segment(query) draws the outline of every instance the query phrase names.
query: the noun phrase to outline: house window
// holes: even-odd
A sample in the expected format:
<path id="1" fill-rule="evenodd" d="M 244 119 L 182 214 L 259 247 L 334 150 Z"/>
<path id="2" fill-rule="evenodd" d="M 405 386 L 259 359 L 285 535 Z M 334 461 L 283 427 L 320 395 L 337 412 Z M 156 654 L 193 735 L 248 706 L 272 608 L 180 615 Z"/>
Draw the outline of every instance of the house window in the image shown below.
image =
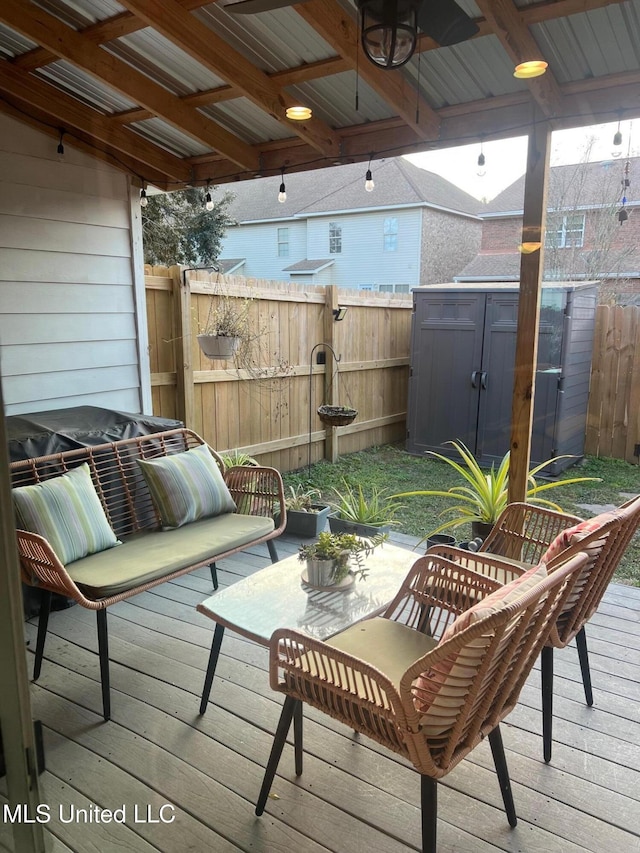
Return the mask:
<path id="1" fill-rule="evenodd" d="M 277 241 L 278 257 L 289 257 L 289 228 L 287 227 L 277 229 Z"/>
<path id="2" fill-rule="evenodd" d="M 560 217 L 556 216 L 550 217 L 550 223 L 546 230 L 545 239 L 545 246 L 551 248 L 559 248 L 582 247 L 584 243 L 585 214 L 571 214 Z"/>
<path id="3" fill-rule="evenodd" d="M 329 252 L 333 254 L 342 253 L 342 227 L 338 223 L 332 222 L 329 225 Z"/>
<path id="4" fill-rule="evenodd" d="M 388 252 L 395 252 L 397 249 L 398 222 L 396 217 L 385 217 L 383 228 L 383 251 Z"/>

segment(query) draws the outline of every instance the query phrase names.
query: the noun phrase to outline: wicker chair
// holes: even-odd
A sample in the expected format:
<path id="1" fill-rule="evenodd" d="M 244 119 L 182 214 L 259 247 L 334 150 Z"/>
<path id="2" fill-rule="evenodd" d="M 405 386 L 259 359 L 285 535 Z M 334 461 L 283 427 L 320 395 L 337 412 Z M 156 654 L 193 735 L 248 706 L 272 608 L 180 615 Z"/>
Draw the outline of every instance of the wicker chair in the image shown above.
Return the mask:
<path id="1" fill-rule="evenodd" d="M 510 580 L 541 560 L 546 560 L 549 572 L 579 551 L 588 550 L 589 559 L 581 576 L 576 583 L 574 592 L 565 603 L 542 651 L 541 662 L 543 724 L 543 751 L 545 763 L 550 761 L 552 752 L 553 676 L 554 649 L 564 649 L 575 637 L 587 706 L 593 705 L 593 697 L 585 628 L 598 607 L 624 552 L 640 523 L 640 495 L 610 512 L 606 512 L 584 522 L 577 517 L 522 503 L 513 503 L 504 510 L 478 554 L 472 555 L 460 550 L 447 549 L 446 553 L 468 567 L 483 573 L 481 554 L 492 553 L 486 570 L 503 582 Z M 496 554 L 518 561 L 516 565 L 507 562 L 496 575 Z M 577 536 L 571 533 L 577 527 Z"/>
<path id="2" fill-rule="evenodd" d="M 325 643 L 297 631 L 283 628 L 272 635 L 270 647 L 270 686 L 286 696 L 256 807 L 257 816 L 264 810 L 290 725 L 294 721 L 295 775 L 302 773 L 302 702 L 307 703 L 410 760 L 421 776 L 422 850 L 426 853 L 436 852 L 437 783 L 488 735 L 509 824 L 514 827 L 517 822 L 499 724 L 513 708 L 525 681 L 587 557 L 580 553 L 551 575 L 537 572 L 538 576 L 504 586 L 489 577 L 468 570 L 442 557 L 427 555 L 417 560 L 385 615 L 360 622 Z M 475 610 L 476 622 L 468 616 Z"/>

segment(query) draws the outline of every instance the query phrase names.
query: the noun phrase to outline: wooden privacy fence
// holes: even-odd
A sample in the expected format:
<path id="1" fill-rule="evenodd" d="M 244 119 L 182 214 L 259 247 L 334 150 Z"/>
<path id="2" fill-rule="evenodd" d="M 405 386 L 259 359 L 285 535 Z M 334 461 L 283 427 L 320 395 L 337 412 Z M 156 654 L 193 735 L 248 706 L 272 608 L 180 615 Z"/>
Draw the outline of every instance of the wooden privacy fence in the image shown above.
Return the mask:
<path id="1" fill-rule="evenodd" d="M 640 447 L 640 308 L 633 306 L 626 307 L 599 305 L 597 309 L 591 372 L 591 383 L 587 423 L 585 451 L 590 454 L 618 458 L 637 463 Z"/>
<path id="2" fill-rule="evenodd" d="M 145 278 L 154 415 L 181 419 L 218 450 L 240 449 L 283 471 L 298 469 L 312 462 L 372 446 L 401 440 L 405 438 L 412 301 L 409 295 L 384 294 L 247 280 L 201 271 L 145 267 Z M 237 363 L 210 360 L 201 354 L 195 336 L 204 325 L 212 304 L 224 297 L 247 299 L 254 338 L 250 358 Z M 322 403 L 357 408 L 359 416 L 348 426 L 326 427 L 315 412 Z M 336 322 L 333 311 L 339 306 L 348 308 L 344 320 Z M 337 365 L 329 348 L 315 345 L 327 343 L 341 359 Z"/>

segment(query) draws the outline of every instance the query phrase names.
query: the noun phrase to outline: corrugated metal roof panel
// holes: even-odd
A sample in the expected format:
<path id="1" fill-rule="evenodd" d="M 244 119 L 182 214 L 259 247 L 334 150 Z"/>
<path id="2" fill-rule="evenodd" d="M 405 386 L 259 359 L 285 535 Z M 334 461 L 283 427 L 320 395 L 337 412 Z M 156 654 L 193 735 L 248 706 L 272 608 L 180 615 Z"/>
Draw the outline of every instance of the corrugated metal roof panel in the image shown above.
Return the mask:
<path id="1" fill-rule="evenodd" d="M 395 113 L 361 78 L 358 82 L 358 111 L 355 107 L 356 83 L 356 72 L 343 72 L 343 73 L 288 87 L 287 91 L 303 104 L 312 108 L 316 117 L 323 120 L 332 127 L 342 127 L 380 120 L 392 117 Z"/>
<path id="2" fill-rule="evenodd" d="M 8 27 L 0 23 L 0 54 L 9 57 L 17 56 L 37 47 L 37 44 L 17 33 Z"/>
<path id="3" fill-rule="evenodd" d="M 284 124 L 273 118 L 246 98 L 239 98 L 199 109 L 203 114 L 250 144 L 257 143 L 266 139 L 283 139 L 294 136 L 293 132 Z"/>
<path id="4" fill-rule="evenodd" d="M 335 51 L 291 8 L 287 7 L 270 12 L 253 15 L 236 15 L 225 13 L 222 6 L 212 5 L 192 13 L 239 52 L 264 71 L 275 71 L 335 56 Z"/>
<path id="5" fill-rule="evenodd" d="M 66 92 L 82 101 L 107 113 L 123 111 L 133 108 L 136 104 L 96 78 L 64 60 L 60 60 L 38 69 L 34 73 L 48 80 Z"/>
<path id="6" fill-rule="evenodd" d="M 214 74 L 184 51 L 165 37 L 149 28 L 146 28 L 108 44 L 105 48 L 168 89 L 175 94 L 182 95 L 223 85 L 226 81 Z"/>
<path id="7" fill-rule="evenodd" d="M 513 67 L 496 36 L 487 36 L 444 49 L 438 49 L 422 53 L 420 61 L 420 83 L 423 94 L 430 104 L 437 109 L 449 105 L 463 103 L 511 93 L 525 88 L 526 84 L 513 78 Z M 412 59 L 409 72 L 417 83 L 417 59 Z"/>
<path id="8" fill-rule="evenodd" d="M 620 72 L 640 70 L 640 3 L 636 0 L 583 13 L 533 26 L 532 32 L 545 56 L 550 57 L 550 65 L 560 83 L 591 78 Z"/>
<path id="9" fill-rule="evenodd" d="M 153 118 L 133 123 L 129 127 L 151 141 L 155 142 L 173 153 L 183 156 L 194 156 L 209 153 L 211 149 L 186 134 L 181 132 L 172 125 L 159 118 Z"/>

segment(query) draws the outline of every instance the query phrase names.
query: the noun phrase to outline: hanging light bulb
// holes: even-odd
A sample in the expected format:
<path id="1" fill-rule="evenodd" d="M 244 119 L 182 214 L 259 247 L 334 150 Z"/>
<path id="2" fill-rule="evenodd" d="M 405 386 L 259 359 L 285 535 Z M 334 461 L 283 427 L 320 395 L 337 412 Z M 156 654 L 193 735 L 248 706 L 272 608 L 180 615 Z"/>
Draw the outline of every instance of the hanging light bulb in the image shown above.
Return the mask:
<path id="1" fill-rule="evenodd" d="M 284 182 L 284 167 L 282 167 L 281 172 L 281 183 L 279 187 L 278 202 L 281 203 L 285 203 L 287 199 L 285 183 Z"/>
<path id="2" fill-rule="evenodd" d="M 213 202 L 210 190 L 210 185 L 208 182 L 207 187 L 207 191 L 205 197 L 205 209 L 209 212 L 213 211 L 214 207 L 214 202 Z"/>
<path id="3" fill-rule="evenodd" d="M 64 162 L 64 156 L 65 152 L 63 143 L 64 129 L 60 127 L 60 133 L 59 142 L 57 148 L 57 157 L 59 161 Z"/>
<path id="4" fill-rule="evenodd" d="M 480 153 L 478 157 L 477 164 L 477 177 L 484 177 L 486 174 L 486 170 L 485 165 L 486 159 L 483 150 L 483 143 L 481 140 L 480 147 Z"/>
<path id="5" fill-rule="evenodd" d="M 144 208 L 148 205 L 148 200 L 145 188 L 143 187 L 140 192 L 140 205 L 143 209 Z"/>
<path id="6" fill-rule="evenodd" d="M 365 177 L 365 192 L 371 192 L 375 189 L 375 184 L 372 177 L 372 172 L 370 167 L 371 163 L 371 159 L 372 155 L 370 155 L 369 162 Z"/>

